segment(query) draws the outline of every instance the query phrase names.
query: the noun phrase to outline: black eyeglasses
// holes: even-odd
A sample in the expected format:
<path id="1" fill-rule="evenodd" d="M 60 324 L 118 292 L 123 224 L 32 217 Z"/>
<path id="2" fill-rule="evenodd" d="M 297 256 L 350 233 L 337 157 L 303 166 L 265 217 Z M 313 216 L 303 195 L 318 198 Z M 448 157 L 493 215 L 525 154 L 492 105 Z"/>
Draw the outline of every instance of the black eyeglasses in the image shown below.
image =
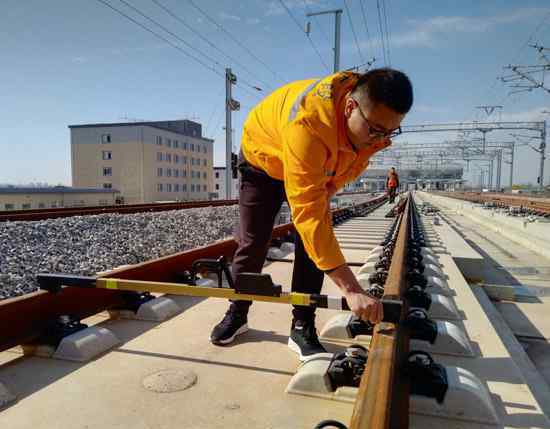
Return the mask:
<path id="1" fill-rule="evenodd" d="M 401 127 L 398 127 L 397 129 L 389 131 L 380 131 L 373 127 L 369 120 L 367 118 L 362 110 L 360 105 L 358 101 L 352 98 L 356 103 L 359 111 L 363 119 L 366 123 L 369 129 L 369 133 L 373 138 L 377 138 L 381 139 L 390 138 L 396 137 L 402 133 Z"/>

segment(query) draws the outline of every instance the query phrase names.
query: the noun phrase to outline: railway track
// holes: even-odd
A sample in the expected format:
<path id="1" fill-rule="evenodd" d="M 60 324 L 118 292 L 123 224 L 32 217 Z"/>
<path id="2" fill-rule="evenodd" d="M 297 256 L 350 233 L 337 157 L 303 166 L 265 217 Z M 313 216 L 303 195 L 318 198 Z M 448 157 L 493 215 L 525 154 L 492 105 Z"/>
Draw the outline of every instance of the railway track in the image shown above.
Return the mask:
<path id="1" fill-rule="evenodd" d="M 368 215 L 384 203 L 385 197 L 373 199 L 359 206 L 337 210 L 333 214 L 333 220 L 341 240 L 345 240 L 350 251 L 363 252 L 355 234 L 375 233 L 380 235 L 381 228 L 387 228 L 381 241 L 377 238 L 367 257 L 362 253 L 361 260 L 367 260 L 365 273 L 361 284 L 371 293 L 376 294 L 385 301 L 399 304 L 400 311 L 394 320 L 380 323 L 375 326 L 356 320 L 352 324 L 359 334 L 356 338 L 369 339 L 365 346 L 350 345 L 343 353 L 335 353 L 330 360 L 306 362 L 291 379 L 286 391 L 292 394 L 303 378 L 311 378 L 315 371 L 315 366 L 321 364 L 320 382 L 312 383 L 322 389 L 331 384 L 334 391 L 305 393 L 305 398 L 275 400 L 288 404 L 290 416 L 301 414 L 304 410 L 292 410 L 293 404 L 307 404 L 314 396 L 334 395 L 342 388 L 344 398 L 348 388 L 355 388 L 349 425 L 343 424 L 341 408 L 331 406 L 330 402 L 323 402 L 322 410 L 311 404 L 326 420 L 318 419 L 316 428 L 376 429 L 422 427 L 409 421 L 412 412 L 418 411 L 418 402 L 414 411 L 411 400 L 421 394 L 434 402 L 421 402 L 420 414 L 434 412 L 436 416 L 442 415 L 442 403 L 447 391 L 457 388 L 446 384 L 445 370 L 428 355 L 415 349 L 418 341 L 433 333 L 435 322 L 425 319 L 431 300 L 426 292 L 427 287 L 445 289 L 429 274 L 439 271 L 430 261 L 436 261 L 433 252 L 425 247 L 427 242 L 437 245 L 432 233 L 425 237 L 414 199 L 410 196 L 403 200 L 393 218 L 385 219 L 379 215 L 372 222 L 354 221 L 356 215 L 360 219 L 369 219 Z M 118 284 L 123 288 L 140 285 L 139 291 L 150 282 L 156 292 L 169 291 L 177 294 L 177 283 L 184 284 L 190 281 L 188 274 L 183 281 L 182 272 L 193 268 L 193 263 L 202 258 L 214 259 L 224 255 L 229 260 L 237 247 L 232 239 L 125 268 L 117 269 L 100 275 L 97 279 L 104 289 L 93 286 L 87 288 L 68 286 L 55 293 L 44 291 L 0 302 L 0 326 L 9 326 L 10 330 L 0 337 L 0 351 L 19 345 L 39 342 L 50 324 L 67 315 L 79 320 L 108 309 L 128 306 L 128 297 L 131 292 L 116 290 Z M 274 241 L 285 242 L 294 231 L 291 223 L 276 227 L 273 236 Z M 477 383 L 467 372 L 469 391 Z M 464 419 L 465 409 L 460 408 L 455 415 L 458 419 Z M 154 350 L 141 352 L 152 356 L 162 356 Z M 209 360 L 194 358 L 192 362 L 209 364 Z M 472 398 L 467 403 L 481 402 L 486 397 Z M 456 423 L 457 428 L 471 427 L 469 423 Z M 285 267 L 285 259 L 275 259 L 280 267 Z M 224 361 L 221 365 L 229 370 L 230 363 Z M 291 427 L 312 427 L 308 416 L 308 426 L 299 425 Z M 267 351 L 265 356 L 266 362 L 272 362 Z M 239 368 L 251 368 L 243 363 L 239 363 Z M 325 329 L 329 322 L 321 335 L 328 339 Z M 270 348 L 266 342 L 261 348 Z M 210 362 L 214 369 L 217 362 Z M 206 288 L 203 296 L 209 296 Z"/>
<path id="2" fill-rule="evenodd" d="M 0 301 L 0 326 L 11 326 L 11 329 L 0 337 L 0 351 L 40 338 L 51 322 L 64 315 L 70 315 L 76 319 L 82 319 L 114 307 L 125 306 L 127 294 L 109 290 L 68 288 L 64 288 L 60 293 L 54 296 L 44 291 L 39 291 L 25 295 Z M 236 249 L 237 244 L 232 238 L 214 244 L 182 252 L 133 266 L 129 268 L 115 269 L 99 277 L 115 277 L 128 280 L 177 281 L 180 274 L 186 270 L 190 270 L 194 261 L 203 258 L 217 258 L 223 256 L 230 260 Z M 283 240 L 294 232 L 294 226 L 290 223 L 275 227 L 272 237 L 273 240 Z M 353 209 L 348 208 L 333 210 L 333 219 L 340 219 L 351 215 Z M 360 206 L 366 208 L 376 207 L 385 201 L 385 197 L 377 197 Z M 227 205 L 231 202 L 223 201 Z"/>
<path id="3" fill-rule="evenodd" d="M 237 200 L 217 200 L 213 201 L 178 202 L 172 203 L 155 203 L 126 205 L 82 207 L 40 209 L 22 210 L 17 210 L 6 212 L 0 212 L 0 222 L 13 221 L 37 221 L 41 220 L 77 216 L 94 215 L 110 213 L 127 214 L 133 213 L 152 212 L 187 209 L 194 208 L 224 206 L 237 204 Z"/>
<path id="4" fill-rule="evenodd" d="M 110 213 L 127 214 L 133 213 L 154 212 L 195 208 L 224 206 L 237 204 L 238 200 L 234 199 L 228 200 L 219 200 L 197 201 L 135 204 L 104 206 L 70 207 L 60 208 L 30 209 L 22 210 L 0 211 L 0 222 L 13 221 L 34 221 L 75 216 L 94 215 Z M 347 197 L 370 194 L 366 192 L 337 193 L 337 197 Z"/>
<path id="5" fill-rule="evenodd" d="M 527 214 L 548 217 L 550 216 L 550 199 L 544 198 L 539 198 L 497 193 L 462 192 L 436 192 L 437 195 L 478 203 L 483 203 L 491 205 L 494 207 L 514 209 L 519 214 Z"/>

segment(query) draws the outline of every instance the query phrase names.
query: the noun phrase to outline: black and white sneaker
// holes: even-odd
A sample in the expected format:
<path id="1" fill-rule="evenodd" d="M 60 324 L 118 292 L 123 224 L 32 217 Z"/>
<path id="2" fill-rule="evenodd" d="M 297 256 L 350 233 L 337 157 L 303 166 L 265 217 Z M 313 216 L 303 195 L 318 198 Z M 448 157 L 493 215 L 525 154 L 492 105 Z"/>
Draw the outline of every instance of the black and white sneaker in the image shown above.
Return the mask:
<path id="1" fill-rule="evenodd" d="M 328 353 L 319 341 L 315 326 L 314 321 L 293 320 L 290 335 L 288 342 L 288 347 L 299 355 L 300 361 L 305 361 L 310 359 Z"/>
<path id="2" fill-rule="evenodd" d="M 234 341 L 235 337 L 248 331 L 247 319 L 247 315 L 230 308 L 226 313 L 222 321 L 215 326 L 211 333 L 210 340 L 214 345 L 226 345 Z"/>

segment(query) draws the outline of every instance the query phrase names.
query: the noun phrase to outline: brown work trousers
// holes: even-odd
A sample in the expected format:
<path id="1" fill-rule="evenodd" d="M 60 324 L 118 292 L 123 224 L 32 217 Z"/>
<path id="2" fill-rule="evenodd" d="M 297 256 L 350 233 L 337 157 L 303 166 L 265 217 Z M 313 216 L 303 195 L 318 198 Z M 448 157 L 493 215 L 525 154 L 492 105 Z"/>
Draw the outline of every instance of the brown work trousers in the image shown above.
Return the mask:
<path id="1" fill-rule="evenodd" d="M 273 179 L 263 171 L 254 167 L 248 163 L 241 152 L 239 156 L 240 187 L 239 200 L 240 220 L 235 236 L 238 246 L 233 258 L 232 271 L 233 280 L 235 283 L 237 274 L 244 272 L 260 273 L 264 264 L 269 246 L 276 216 L 286 198 L 283 181 Z M 295 292 L 310 293 L 320 293 L 324 277 L 324 272 L 319 270 L 307 254 L 299 234 L 295 232 L 295 250 L 291 290 Z M 303 306 L 294 306 L 293 315 L 296 320 L 313 320 L 315 308 Z M 234 309 L 247 313 L 252 301 L 238 300 L 232 302 Z"/>

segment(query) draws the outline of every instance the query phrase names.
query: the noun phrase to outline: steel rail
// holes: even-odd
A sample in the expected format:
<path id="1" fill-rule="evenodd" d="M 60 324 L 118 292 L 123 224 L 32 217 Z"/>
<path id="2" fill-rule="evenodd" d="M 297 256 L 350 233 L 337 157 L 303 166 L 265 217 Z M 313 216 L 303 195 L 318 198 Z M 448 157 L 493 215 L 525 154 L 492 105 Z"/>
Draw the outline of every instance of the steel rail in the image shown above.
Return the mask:
<path id="1" fill-rule="evenodd" d="M 216 200 L 212 201 L 204 201 L 165 203 L 140 204 L 126 205 L 103 206 L 77 207 L 20 210 L 0 212 L 0 222 L 9 221 L 34 221 L 65 217 L 114 213 L 124 214 L 144 212 L 154 212 L 214 206 L 224 206 L 237 204 L 237 200 Z"/>
<path id="2" fill-rule="evenodd" d="M 48 323 L 62 315 L 70 315 L 79 319 L 84 319 L 100 312 L 124 304 L 123 292 L 103 289 L 85 289 L 68 287 L 54 295 L 46 291 L 39 291 L 21 296 L 0 301 L 0 326 L 4 327 L 0 332 L 0 351 L 38 339 Z M 175 282 L 183 271 L 190 270 L 194 261 L 203 258 L 217 258 L 224 255 L 230 261 L 238 245 L 234 239 L 228 239 L 209 245 L 196 248 L 142 263 L 109 271 L 102 274 L 99 278 L 115 277 L 121 279 L 166 282 Z M 294 231 L 294 226 L 291 222 L 274 228 L 272 239 L 281 239 Z M 371 205 L 377 204 L 387 197 L 381 196 L 368 201 L 362 204 Z M 350 209 L 345 208 L 332 211 L 333 216 L 343 213 Z"/>
<path id="3" fill-rule="evenodd" d="M 34 221 L 65 217 L 114 213 L 124 214 L 144 212 L 153 212 L 193 208 L 225 206 L 237 204 L 238 200 L 233 199 L 229 200 L 218 200 L 196 201 L 157 203 L 99 206 L 68 207 L 18 210 L 0 211 L 0 222 L 9 221 Z M 360 192 L 349 192 L 339 193 L 334 196 L 341 197 L 369 194 L 371 192 L 358 191 Z"/>
<path id="4" fill-rule="evenodd" d="M 409 424 L 409 398 L 410 386 L 407 378 L 401 372 L 409 351 L 409 331 L 401 324 L 396 324 L 383 322 L 376 325 L 370 345 L 366 368 L 361 380 L 351 420 L 350 429 L 370 429 L 407 428 Z M 401 320 L 407 312 L 406 301 L 402 299 L 406 288 L 406 259 L 413 204 L 411 195 L 408 196 L 405 208 L 401 216 L 396 243 L 384 289 L 384 298 L 403 300 Z"/>
<path id="5" fill-rule="evenodd" d="M 510 195 L 490 193 L 462 192 L 437 192 L 436 194 L 456 199 L 474 202 L 491 202 L 500 206 L 519 207 L 540 212 L 546 214 L 550 214 L 550 199 L 529 197 Z"/>

